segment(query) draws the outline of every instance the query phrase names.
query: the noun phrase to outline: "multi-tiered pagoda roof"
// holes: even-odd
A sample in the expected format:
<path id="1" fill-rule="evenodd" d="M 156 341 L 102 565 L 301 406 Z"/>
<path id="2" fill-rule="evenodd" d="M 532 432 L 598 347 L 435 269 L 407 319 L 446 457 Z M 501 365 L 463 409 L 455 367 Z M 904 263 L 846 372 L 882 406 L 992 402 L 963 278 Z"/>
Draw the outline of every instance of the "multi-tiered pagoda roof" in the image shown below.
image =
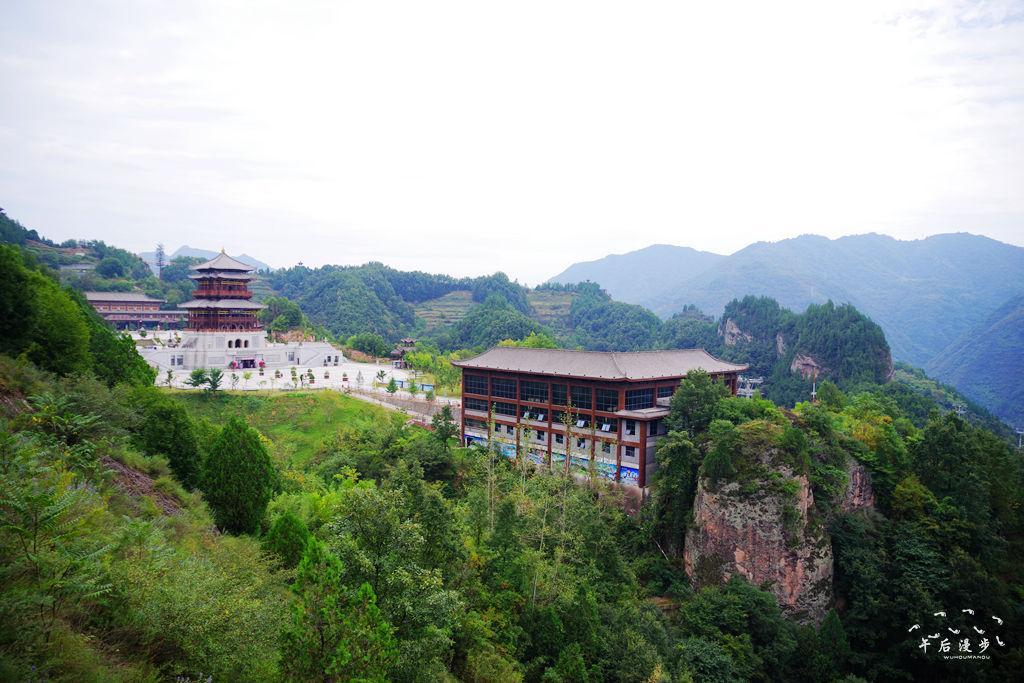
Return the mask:
<path id="1" fill-rule="evenodd" d="M 254 268 L 227 255 L 223 252 L 209 261 L 190 267 L 195 272 L 189 276 L 198 283 L 193 293 L 194 299 L 179 306 L 189 311 L 188 329 L 198 331 L 230 331 L 262 329 L 255 313 L 265 307 L 251 301 L 252 293 L 247 284 L 253 279 Z"/>

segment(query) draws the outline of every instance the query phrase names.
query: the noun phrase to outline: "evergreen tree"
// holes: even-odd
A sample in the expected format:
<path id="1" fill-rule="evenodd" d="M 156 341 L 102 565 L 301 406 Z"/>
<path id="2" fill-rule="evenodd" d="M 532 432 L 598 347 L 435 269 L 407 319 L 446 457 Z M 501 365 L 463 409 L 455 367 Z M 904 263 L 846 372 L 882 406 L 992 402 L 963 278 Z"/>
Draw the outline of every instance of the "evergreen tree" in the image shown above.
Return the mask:
<path id="1" fill-rule="evenodd" d="M 0 351 L 17 355 L 29 344 L 34 323 L 34 307 L 33 280 L 24 265 L 22 257 L 17 249 L 6 245 L 0 245 Z"/>
<path id="2" fill-rule="evenodd" d="M 728 396 L 729 391 L 725 384 L 713 378 L 705 371 L 699 369 L 689 373 L 682 381 L 672 398 L 670 403 L 671 411 L 666 420 L 667 426 L 671 429 L 688 431 L 692 435 L 696 435 L 706 430 L 714 416 L 719 400 Z"/>
<path id="3" fill-rule="evenodd" d="M 276 483 L 276 472 L 258 433 L 236 417 L 231 417 L 212 444 L 204 466 L 202 490 L 213 512 L 217 526 L 231 533 L 252 533 L 257 530 L 262 519 Z"/>
<path id="4" fill-rule="evenodd" d="M 296 567 L 302 559 L 311 536 L 306 524 L 298 517 L 289 510 L 278 516 L 271 526 L 264 540 L 264 545 L 266 549 L 280 558 L 284 566 L 290 568 Z"/>
<path id="5" fill-rule="evenodd" d="M 171 398 L 148 387 L 135 393 L 142 416 L 136 439 L 139 446 L 148 454 L 164 454 L 168 459 L 168 463 L 175 476 L 184 487 L 191 490 L 199 486 L 202 461 L 199 444 L 192 419 L 183 405 Z"/>
<path id="6" fill-rule="evenodd" d="M 458 435 L 459 427 L 454 421 L 450 406 L 446 403 L 442 408 L 440 412 L 434 414 L 431 420 L 434 435 L 443 445 L 446 451 L 449 449 L 451 439 Z"/>
<path id="7" fill-rule="evenodd" d="M 55 283 L 39 273 L 32 273 L 33 287 L 35 294 L 35 312 L 32 338 L 28 348 L 28 357 L 39 366 L 58 374 L 87 373 L 92 369 L 92 359 L 89 353 L 89 332 L 85 316 L 69 295 Z"/>
<path id="8" fill-rule="evenodd" d="M 282 664 L 289 679 L 305 681 L 385 681 L 389 667 L 397 655 L 397 647 L 392 628 L 380 613 L 372 588 L 366 582 L 353 591 L 342 584 L 343 564 L 316 539 L 311 538 L 299 566 L 296 581 L 293 588 L 298 598 L 293 609 L 292 622 L 283 633 Z"/>
<path id="9" fill-rule="evenodd" d="M 391 377 L 388 382 L 386 386 L 386 391 L 391 394 L 395 394 L 398 390 L 398 386 L 396 381 L 394 377 Z"/>
<path id="10" fill-rule="evenodd" d="M 819 633 L 819 642 L 822 653 L 830 664 L 832 676 L 837 677 L 842 673 L 851 654 L 851 649 L 842 624 L 835 609 L 831 609 L 827 614 L 821 625 Z"/>

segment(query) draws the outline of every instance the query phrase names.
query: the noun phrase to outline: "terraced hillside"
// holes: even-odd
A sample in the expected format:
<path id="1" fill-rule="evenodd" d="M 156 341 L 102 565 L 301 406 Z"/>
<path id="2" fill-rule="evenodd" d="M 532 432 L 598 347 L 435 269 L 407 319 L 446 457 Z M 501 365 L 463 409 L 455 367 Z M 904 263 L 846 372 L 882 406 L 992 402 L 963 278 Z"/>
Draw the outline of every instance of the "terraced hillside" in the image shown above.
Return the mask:
<path id="1" fill-rule="evenodd" d="M 462 318 L 473 304 L 471 291 L 466 290 L 456 290 L 440 297 L 428 300 L 413 306 L 417 320 L 422 321 L 425 330 L 433 330 L 458 321 Z"/>
<path id="2" fill-rule="evenodd" d="M 569 332 L 568 328 L 572 303 L 575 294 L 571 292 L 544 290 L 530 290 L 527 295 L 527 299 L 533 310 L 533 316 L 538 322 L 560 334 Z"/>

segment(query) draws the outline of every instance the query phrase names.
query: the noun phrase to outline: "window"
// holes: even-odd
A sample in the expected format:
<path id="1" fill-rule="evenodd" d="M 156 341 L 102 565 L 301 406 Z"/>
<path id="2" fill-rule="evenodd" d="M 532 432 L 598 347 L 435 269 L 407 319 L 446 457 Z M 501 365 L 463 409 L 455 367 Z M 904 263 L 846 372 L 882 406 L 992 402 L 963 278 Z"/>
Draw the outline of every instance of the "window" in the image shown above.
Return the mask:
<path id="1" fill-rule="evenodd" d="M 671 386 L 663 386 L 658 388 L 657 393 L 658 398 L 662 398 L 671 397 L 674 393 L 676 388 L 675 384 Z"/>
<path id="2" fill-rule="evenodd" d="M 466 429 L 475 429 L 483 431 L 487 431 L 487 424 L 480 420 L 467 418 L 466 421 Z"/>
<path id="3" fill-rule="evenodd" d="M 625 420 L 625 434 L 631 436 L 635 436 L 637 432 L 636 431 L 636 421 L 632 420 Z"/>
<path id="4" fill-rule="evenodd" d="M 617 426 L 618 428 L 617 420 L 613 419 L 603 419 L 603 418 L 598 421 L 600 431 L 607 433 L 612 433 L 617 432 Z"/>
<path id="5" fill-rule="evenodd" d="M 567 386 L 563 384 L 551 384 L 552 402 L 556 405 L 565 405 L 567 397 Z"/>
<path id="6" fill-rule="evenodd" d="M 626 391 L 625 406 L 626 410 L 637 410 L 654 407 L 654 394 L 653 389 L 638 389 L 636 390 L 630 390 Z"/>
<path id="7" fill-rule="evenodd" d="M 505 425 L 505 428 L 506 434 L 512 435 L 514 432 L 514 427 L 511 425 Z"/>
<path id="8" fill-rule="evenodd" d="M 537 441 L 544 442 L 546 441 L 546 434 L 543 430 L 539 430 L 535 432 L 535 438 Z"/>
<path id="9" fill-rule="evenodd" d="M 504 379 L 492 378 L 491 383 L 492 396 L 511 399 L 515 399 L 517 394 L 516 389 L 516 381 L 511 379 Z"/>
<path id="10" fill-rule="evenodd" d="M 601 449 L 602 453 L 606 454 L 610 454 L 611 452 L 611 444 L 607 442 L 602 442 L 601 447 Z"/>
<path id="11" fill-rule="evenodd" d="M 582 438 L 577 438 L 576 441 L 576 448 L 581 450 L 586 448 L 586 439 Z"/>
<path id="12" fill-rule="evenodd" d="M 520 382 L 520 399 L 526 401 L 544 403 L 548 403 L 548 384 L 545 382 L 527 381 L 525 380 Z"/>
<path id="13" fill-rule="evenodd" d="M 243 344 L 244 348 L 249 348 L 249 340 L 244 340 Z"/>
<path id="14" fill-rule="evenodd" d="M 559 445 L 563 445 L 564 443 L 564 435 L 562 434 L 555 434 L 555 443 Z"/>
<path id="15" fill-rule="evenodd" d="M 227 345 L 228 349 L 233 348 L 233 342 L 232 340 L 228 340 Z"/>
<path id="16" fill-rule="evenodd" d="M 571 398 L 573 406 L 579 409 L 591 410 L 592 405 L 592 393 L 590 387 L 572 386 L 571 391 Z"/>
<path id="17" fill-rule="evenodd" d="M 617 391 L 605 389 L 596 389 L 596 410 L 606 412 L 615 412 L 618 408 L 619 399 Z"/>
<path id="18" fill-rule="evenodd" d="M 635 447 L 630 446 L 626 446 L 624 450 L 624 457 L 628 459 L 636 459 L 636 451 Z"/>
<path id="19" fill-rule="evenodd" d="M 494 402 L 494 411 L 496 414 L 514 417 L 516 414 L 516 408 L 515 404 L 502 402 Z"/>
<path id="20" fill-rule="evenodd" d="M 579 428 L 585 428 L 589 427 L 590 423 L 589 419 L 585 418 L 578 418 L 575 425 Z"/>
<path id="21" fill-rule="evenodd" d="M 487 402 L 485 400 L 472 398 L 466 398 L 464 401 L 464 409 L 469 410 L 483 412 L 487 412 L 488 408 Z"/>
<path id="22" fill-rule="evenodd" d="M 464 388 L 465 392 L 480 395 L 487 395 L 487 381 L 486 377 L 478 375 L 464 375 Z"/>

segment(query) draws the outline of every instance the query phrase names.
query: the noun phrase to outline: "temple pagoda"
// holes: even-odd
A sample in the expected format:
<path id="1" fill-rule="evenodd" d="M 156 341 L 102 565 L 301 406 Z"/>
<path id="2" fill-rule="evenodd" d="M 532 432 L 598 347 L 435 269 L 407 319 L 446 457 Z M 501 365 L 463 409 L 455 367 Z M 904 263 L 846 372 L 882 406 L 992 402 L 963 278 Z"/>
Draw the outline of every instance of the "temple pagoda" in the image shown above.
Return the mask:
<path id="1" fill-rule="evenodd" d="M 261 331 L 262 327 L 257 317 L 257 312 L 265 307 L 251 301 L 252 293 L 249 286 L 254 268 L 227 255 L 222 251 L 215 259 L 190 267 L 194 273 L 189 277 L 198 282 L 193 294 L 194 298 L 179 307 L 188 311 L 187 330 L 196 332 Z"/>

